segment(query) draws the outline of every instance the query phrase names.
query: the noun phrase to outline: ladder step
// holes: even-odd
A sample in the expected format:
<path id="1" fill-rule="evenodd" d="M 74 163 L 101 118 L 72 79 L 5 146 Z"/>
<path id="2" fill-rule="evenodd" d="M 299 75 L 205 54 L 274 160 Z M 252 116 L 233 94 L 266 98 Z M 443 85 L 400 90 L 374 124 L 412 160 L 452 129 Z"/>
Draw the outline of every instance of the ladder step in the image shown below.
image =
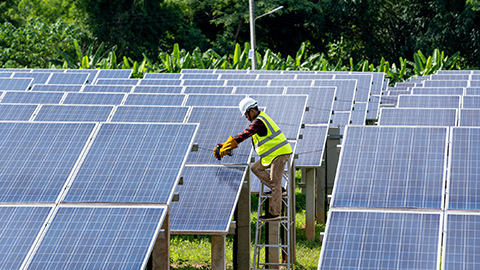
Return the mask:
<path id="1" fill-rule="evenodd" d="M 287 248 L 290 246 L 283 244 L 257 244 L 256 246 L 261 248 L 266 247 L 270 247 L 283 248 Z"/>

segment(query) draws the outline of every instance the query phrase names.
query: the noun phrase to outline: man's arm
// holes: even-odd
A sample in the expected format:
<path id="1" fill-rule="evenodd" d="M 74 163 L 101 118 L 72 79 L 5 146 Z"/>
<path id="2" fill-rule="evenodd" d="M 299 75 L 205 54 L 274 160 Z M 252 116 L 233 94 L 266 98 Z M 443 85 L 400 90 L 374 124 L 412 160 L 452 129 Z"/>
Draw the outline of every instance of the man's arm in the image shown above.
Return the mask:
<path id="1" fill-rule="evenodd" d="M 240 133 L 236 136 L 234 138 L 237 143 L 240 143 L 257 133 L 260 135 L 266 135 L 267 133 L 266 127 L 262 121 L 258 119 L 255 119 L 244 131 Z"/>

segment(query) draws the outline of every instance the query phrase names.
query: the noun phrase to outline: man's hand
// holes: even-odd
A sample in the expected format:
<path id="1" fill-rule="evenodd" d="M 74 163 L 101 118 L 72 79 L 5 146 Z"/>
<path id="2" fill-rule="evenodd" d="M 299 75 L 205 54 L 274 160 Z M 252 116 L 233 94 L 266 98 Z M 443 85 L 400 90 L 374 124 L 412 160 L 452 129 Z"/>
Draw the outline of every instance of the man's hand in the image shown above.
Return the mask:
<path id="1" fill-rule="evenodd" d="M 224 144 L 220 144 L 220 142 L 214 149 L 214 154 L 215 158 L 218 158 L 216 159 L 221 160 L 221 156 L 219 155 L 219 151 L 223 145 Z"/>
<path id="2" fill-rule="evenodd" d="M 238 147 L 238 144 L 235 139 L 231 136 L 230 136 L 225 143 L 221 144 L 217 144 L 221 147 L 219 153 L 220 157 L 222 158 L 229 153 L 229 150 L 234 149 Z"/>

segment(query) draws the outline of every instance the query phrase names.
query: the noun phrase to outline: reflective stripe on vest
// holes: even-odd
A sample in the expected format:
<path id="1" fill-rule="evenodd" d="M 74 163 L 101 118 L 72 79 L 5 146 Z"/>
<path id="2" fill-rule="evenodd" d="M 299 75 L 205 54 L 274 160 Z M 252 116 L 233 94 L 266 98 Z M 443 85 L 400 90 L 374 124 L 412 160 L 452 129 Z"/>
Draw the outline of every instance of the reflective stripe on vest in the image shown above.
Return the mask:
<path id="1" fill-rule="evenodd" d="M 261 111 L 257 118 L 263 122 L 267 129 L 267 135 L 262 137 L 257 134 L 253 134 L 253 139 L 255 150 L 260 157 L 263 166 L 269 166 L 273 160 L 279 155 L 290 154 L 292 153 L 292 149 L 285 136 L 272 119 L 268 115 Z"/>

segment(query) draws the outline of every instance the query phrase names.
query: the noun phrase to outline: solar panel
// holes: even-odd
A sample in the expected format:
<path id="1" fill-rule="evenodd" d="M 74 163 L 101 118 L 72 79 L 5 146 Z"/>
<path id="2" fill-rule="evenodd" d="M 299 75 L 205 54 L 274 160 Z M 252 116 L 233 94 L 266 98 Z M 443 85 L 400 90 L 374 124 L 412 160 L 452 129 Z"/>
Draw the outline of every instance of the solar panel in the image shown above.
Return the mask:
<path id="1" fill-rule="evenodd" d="M 205 86 L 201 87 L 197 86 L 188 86 L 186 87 L 185 88 L 184 93 L 193 93 L 212 94 L 230 94 L 234 91 L 234 87 L 230 86 L 209 86 L 211 87 Z"/>
<path id="2" fill-rule="evenodd" d="M 465 95 L 467 96 L 463 96 L 463 108 L 480 109 L 480 96 L 474 96 L 468 95 L 470 96 Z"/>
<path id="3" fill-rule="evenodd" d="M 29 104 L 30 105 L 24 104 L 0 104 L 0 120 L 3 121 L 27 121 L 31 118 L 37 107 L 37 105 Z"/>
<path id="4" fill-rule="evenodd" d="M 183 74 L 186 73 L 214 73 L 218 70 L 212 69 L 183 69 L 179 72 Z"/>
<path id="5" fill-rule="evenodd" d="M 133 72 L 133 70 L 129 69 L 100 69 L 96 77 L 96 80 L 101 79 L 112 79 L 110 78 L 119 79 L 129 79 L 131 76 Z"/>
<path id="6" fill-rule="evenodd" d="M 279 95 L 283 94 L 284 90 L 284 87 L 258 87 L 244 86 L 240 86 L 235 88 L 235 94 L 249 94 L 247 95 L 254 94 L 268 94 Z"/>
<path id="7" fill-rule="evenodd" d="M 33 81 L 33 79 L 29 78 L 0 78 L 0 90 L 6 90 L 23 91 L 28 90 Z"/>
<path id="8" fill-rule="evenodd" d="M 64 95 L 63 93 L 55 92 L 16 92 L 10 91 L 6 92 L 1 101 L 3 103 L 19 103 L 28 104 L 26 103 L 35 104 L 59 104 L 62 99 Z"/>
<path id="9" fill-rule="evenodd" d="M 412 89 L 412 94 L 415 95 L 463 95 L 464 89 L 465 88 L 453 88 L 433 87 L 415 87 L 413 88 Z"/>
<path id="10" fill-rule="evenodd" d="M 36 84 L 32 87 L 31 91 L 47 91 L 51 92 L 55 91 L 60 92 L 80 92 L 83 86 L 84 85 L 63 85 L 43 84 Z"/>
<path id="11" fill-rule="evenodd" d="M 126 94 L 102 93 L 68 93 L 62 104 L 79 104 L 102 105 L 117 105 L 121 104 Z"/>
<path id="12" fill-rule="evenodd" d="M 137 85 L 140 83 L 141 79 L 112 79 L 100 78 L 101 79 L 97 79 L 95 82 L 96 85 L 117 85 L 132 86 Z"/>
<path id="13" fill-rule="evenodd" d="M 478 245 L 480 232 L 480 215 L 477 213 L 448 213 L 446 219 L 446 224 L 443 248 L 442 269 L 448 270 L 459 269 L 476 269 L 480 268 L 480 246 Z"/>
<path id="14" fill-rule="evenodd" d="M 430 77 L 431 80 L 438 80 L 453 81 L 457 81 L 470 80 L 470 75 L 468 74 L 432 74 Z"/>
<path id="15" fill-rule="evenodd" d="M 12 77 L 10 76 L 14 73 L 12 72 L 10 72 L 0 71 L 0 78 L 7 78 Z"/>
<path id="16" fill-rule="evenodd" d="M 50 69 L 46 68 L 48 69 L 31 69 L 31 72 L 41 72 L 58 73 L 63 73 L 67 70 L 65 69 L 55 69 L 57 68 Z"/>
<path id="17" fill-rule="evenodd" d="M 144 79 L 180 79 L 182 75 L 181 73 L 147 73 L 144 75 Z"/>
<path id="18" fill-rule="evenodd" d="M 107 106 L 85 105 L 42 105 L 40 109 L 36 115 L 33 121 L 47 121 L 82 122 L 103 122 L 107 121 L 114 107 L 115 106 Z"/>
<path id="19" fill-rule="evenodd" d="M 301 80 L 331 80 L 334 78 L 334 74 L 305 74 L 301 73 L 303 74 L 297 74 L 296 79 Z"/>
<path id="20" fill-rule="evenodd" d="M 350 123 L 353 125 L 365 125 L 366 123 L 366 119 L 368 104 L 367 102 L 356 102 L 352 111 L 351 112 L 350 119 Z"/>
<path id="21" fill-rule="evenodd" d="M 351 112 L 347 111 L 349 112 L 333 112 L 330 119 L 330 124 L 328 125 L 332 128 L 339 128 L 339 134 L 343 135 L 344 133 L 345 127 L 350 124 Z"/>
<path id="22" fill-rule="evenodd" d="M 479 81 L 480 79 L 480 75 L 479 73 L 475 73 L 478 71 L 473 71 L 473 74 L 471 76 L 471 80 L 474 81 Z"/>
<path id="23" fill-rule="evenodd" d="M 471 74 L 474 72 L 471 70 L 439 70 L 438 69 L 437 74 Z"/>
<path id="24" fill-rule="evenodd" d="M 240 191 L 241 185 L 247 171 L 247 166 L 232 167 L 226 166 L 185 166 L 182 176 L 184 180 L 182 185 L 177 186 L 176 190 L 179 194 L 179 201 L 171 203 L 171 221 L 170 228 L 173 233 L 227 233 L 231 222 Z"/>
<path id="25" fill-rule="evenodd" d="M 177 93 L 181 93 L 183 90 L 183 86 L 135 86 L 134 91 L 136 93 L 171 93 L 169 94 Z"/>
<path id="26" fill-rule="evenodd" d="M 480 87 L 468 87 L 466 88 L 465 89 L 465 95 L 480 95 Z"/>
<path id="27" fill-rule="evenodd" d="M 382 90 L 385 83 L 384 83 L 385 73 L 377 72 L 373 72 L 372 75 L 373 75 L 371 91 L 370 95 L 381 95 Z"/>
<path id="28" fill-rule="evenodd" d="M 0 126 L 0 202 L 55 202 L 63 188 L 92 133 L 95 124 L 65 123 L 54 123 L 2 122 Z"/>
<path id="29" fill-rule="evenodd" d="M 306 87 L 313 86 L 313 80 L 273 80 L 270 82 L 270 86 L 282 86 L 286 87 L 290 86 L 297 87 Z"/>
<path id="30" fill-rule="evenodd" d="M 379 120 L 379 125 L 390 125 L 413 126 L 456 126 L 457 120 L 458 109 L 442 109 L 420 108 L 381 108 Z"/>
<path id="31" fill-rule="evenodd" d="M 129 93 L 133 91 L 133 86 L 110 85 L 109 85 L 85 85 L 82 92 L 114 92 Z"/>
<path id="32" fill-rule="evenodd" d="M 231 86 L 256 86 L 261 87 L 268 86 L 270 81 L 268 80 L 227 80 L 226 83 L 226 85 Z M 270 86 L 282 86 L 280 85 L 273 85 L 273 84 Z"/>
<path id="33" fill-rule="evenodd" d="M 66 84 L 70 85 L 75 84 L 85 84 L 89 78 L 90 74 L 88 73 L 52 73 L 51 77 L 50 78 L 47 82 L 47 84 Z"/>
<path id="34" fill-rule="evenodd" d="M 446 81 L 438 80 L 430 81 L 426 80 L 428 81 L 424 81 L 423 86 L 426 87 L 468 87 L 469 81 Z"/>
<path id="35" fill-rule="evenodd" d="M 372 75 L 370 74 L 338 74 L 336 75 L 335 76 L 335 80 L 350 79 L 356 79 L 357 81 L 355 96 L 355 101 L 358 102 L 367 102 L 369 98 L 371 90 L 372 84 Z"/>
<path id="36" fill-rule="evenodd" d="M 468 128 L 452 128 L 452 141 L 450 151 L 450 174 L 449 176 L 448 209 L 469 210 L 480 210 L 480 199 L 478 195 L 480 191 L 480 174 L 478 173 L 480 160 L 479 154 L 480 144 L 480 129 L 475 127 Z"/>
<path id="37" fill-rule="evenodd" d="M 28 266 L 29 269 L 100 269 L 104 268 L 123 269 L 144 269 L 154 245 L 157 235 L 166 213 L 165 207 L 79 207 L 63 206 L 59 208 L 32 258 Z"/>
<path id="38" fill-rule="evenodd" d="M 399 95 L 398 100 L 397 107 L 402 108 L 451 108 L 455 109 L 456 108 L 460 108 L 461 100 L 461 96 L 455 96 L 433 95 Z"/>
<path id="39" fill-rule="evenodd" d="M 240 102 L 240 101 L 246 97 L 246 95 L 227 95 L 207 94 L 189 94 L 185 106 L 232 106 L 230 107 L 237 106 Z M 240 116 L 240 111 L 238 111 L 238 112 Z"/>
<path id="40" fill-rule="evenodd" d="M 89 74 L 88 78 L 87 83 L 93 84 L 94 83 L 98 73 L 101 70 L 95 69 L 68 69 L 64 71 L 67 73 L 87 73 Z"/>
<path id="41" fill-rule="evenodd" d="M 215 80 L 220 79 L 221 74 L 210 74 L 206 73 L 208 74 L 183 74 L 181 79 L 186 80 Z"/>
<path id="42" fill-rule="evenodd" d="M 380 96 L 380 104 L 382 104 L 384 106 L 390 105 L 392 106 L 396 106 L 398 99 L 398 97 L 396 96 L 390 96 L 387 94 L 388 95 L 384 95 Z"/>
<path id="43" fill-rule="evenodd" d="M 187 163 L 210 164 L 228 163 L 237 164 L 247 164 L 248 162 L 252 146 L 250 142 L 241 143 L 238 148 L 233 150 L 233 156 L 226 156 L 220 161 L 216 160 L 213 154 L 213 150 L 217 143 L 224 143 L 230 136 L 234 136 L 243 131 L 249 124 L 248 120 L 239 112 L 238 107 L 193 107 L 188 119 L 188 123 L 200 123 L 199 129 L 194 141 L 199 146 L 199 151 L 190 153 L 188 158 Z"/>
<path id="44" fill-rule="evenodd" d="M 38 235 L 43 228 L 48 215 L 51 210 L 51 207 L 41 206 L 32 207 L 28 206 L 0 206 L 0 218 L 1 222 L 0 231 L 0 269 L 20 269 L 35 241 Z"/>
<path id="45" fill-rule="evenodd" d="M 295 74 L 259 74 L 257 77 L 257 79 L 262 80 L 293 80 L 297 77 L 296 76 Z"/>
<path id="46" fill-rule="evenodd" d="M 180 86 L 182 82 L 182 80 L 168 79 L 142 79 L 141 81 L 140 79 L 139 85 L 148 86 L 148 85 L 153 86 L 157 85 L 160 86 Z"/>
<path id="47" fill-rule="evenodd" d="M 102 123 L 100 129 L 93 142 L 70 187 L 64 200 L 68 202 L 116 202 L 169 203 L 173 195 L 173 188 L 177 184 L 180 172 L 191 148 L 192 141 L 195 136 L 197 124 L 138 124 Z"/>
<path id="48" fill-rule="evenodd" d="M 307 107 L 310 109 L 305 113 L 304 119 L 304 123 L 309 124 L 327 124 L 329 123 L 334 101 L 335 97 L 336 89 L 335 87 L 288 87 L 286 91 L 286 95 L 303 94 L 308 95 Z"/>
<path id="49" fill-rule="evenodd" d="M 334 86 L 337 88 L 336 95 L 336 99 L 334 103 L 333 110 L 338 111 L 348 111 L 352 110 L 354 98 L 356 86 L 356 80 L 314 80 L 314 86 Z"/>
<path id="50" fill-rule="evenodd" d="M 234 74 L 228 73 L 226 74 L 221 74 L 220 79 L 225 80 L 254 80 L 259 76 L 256 74 L 244 74 L 242 73 L 238 74 Z"/>
<path id="51" fill-rule="evenodd" d="M 326 270 L 333 269 L 439 269 L 440 263 L 441 221 L 443 216 L 438 213 L 392 212 L 352 211 L 331 211 L 328 221 L 325 240 L 322 247 L 318 269 Z"/>
<path id="52" fill-rule="evenodd" d="M 445 180 L 447 144 L 448 138 L 448 130 L 444 127 L 391 127 L 369 126 L 349 126 L 345 134 L 333 193 L 332 207 L 371 207 L 394 208 L 416 208 L 441 209 L 443 204 L 443 188 Z"/>
<path id="53" fill-rule="evenodd" d="M 375 96 L 371 95 L 368 103 L 366 119 L 369 120 L 374 120 L 378 119 L 378 117 L 380 106 L 380 96 Z"/>
<path id="54" fill-rule="evenodd" d="M 181 106 L 183 103 L 186 95 L 182 94 L 129 94 L 125 101 L 125 105 L 153 105 L 162 106 L 166 105 L 177 106 Z"/>
<path id="55" fill-rule="evenodd" d="M 184 80 L 183 83 L 184 86 L 225 86 L 225 80 L 195 80 L 191 79 L 193 80 Z"/>
<path id="56" fill-rule="evenodd" d="M 33 79 L 32 84 L 45 84 L 46 82 L 49 78 L 51 74 L 52 73 L 36 72 L 15 72 L 12 77 L 15 78 L 31 78 Z"/>
<path id="57" fill-rule="evenodd" d="M 476 126 L 480 126 L 480 122 L 478 120 L 480 116 L 480 109 L 460 109 L 459 124 L 459 126 L 471 126 L 475 127 Z"/>
<path id="58" fill-rule="evenodd" d="M 171 106 L 167 107 L 151 106 L 118 106 L 112 119 L 111 122 L 157 122 L 183 123 L 186 117 L 189 107 L 177 107 Z"/>
<path id="59" fill-rule="evenodd" d="M 305 128 L 301 130 L 301 132 L 303 139 L 297 140 L 296 149 L 296 154 L 298 154 L 298 159 L 295 160 L 295 167 L 319 167 L 322 165 L 322 161 L 323 157 L 325 144 L 327 136 L 328 129 L 328 125 L 305 125 Z"/>
<path id="60" fill-rule="evenodd" d="M 251 95 L 250 97 L 256 100 L 259 107 L 266 107 L 265 112 L 273 119 L 288 139 L 297 139 L 300 127 L 302 123 L 308 96 L 304 95 Z"/>

